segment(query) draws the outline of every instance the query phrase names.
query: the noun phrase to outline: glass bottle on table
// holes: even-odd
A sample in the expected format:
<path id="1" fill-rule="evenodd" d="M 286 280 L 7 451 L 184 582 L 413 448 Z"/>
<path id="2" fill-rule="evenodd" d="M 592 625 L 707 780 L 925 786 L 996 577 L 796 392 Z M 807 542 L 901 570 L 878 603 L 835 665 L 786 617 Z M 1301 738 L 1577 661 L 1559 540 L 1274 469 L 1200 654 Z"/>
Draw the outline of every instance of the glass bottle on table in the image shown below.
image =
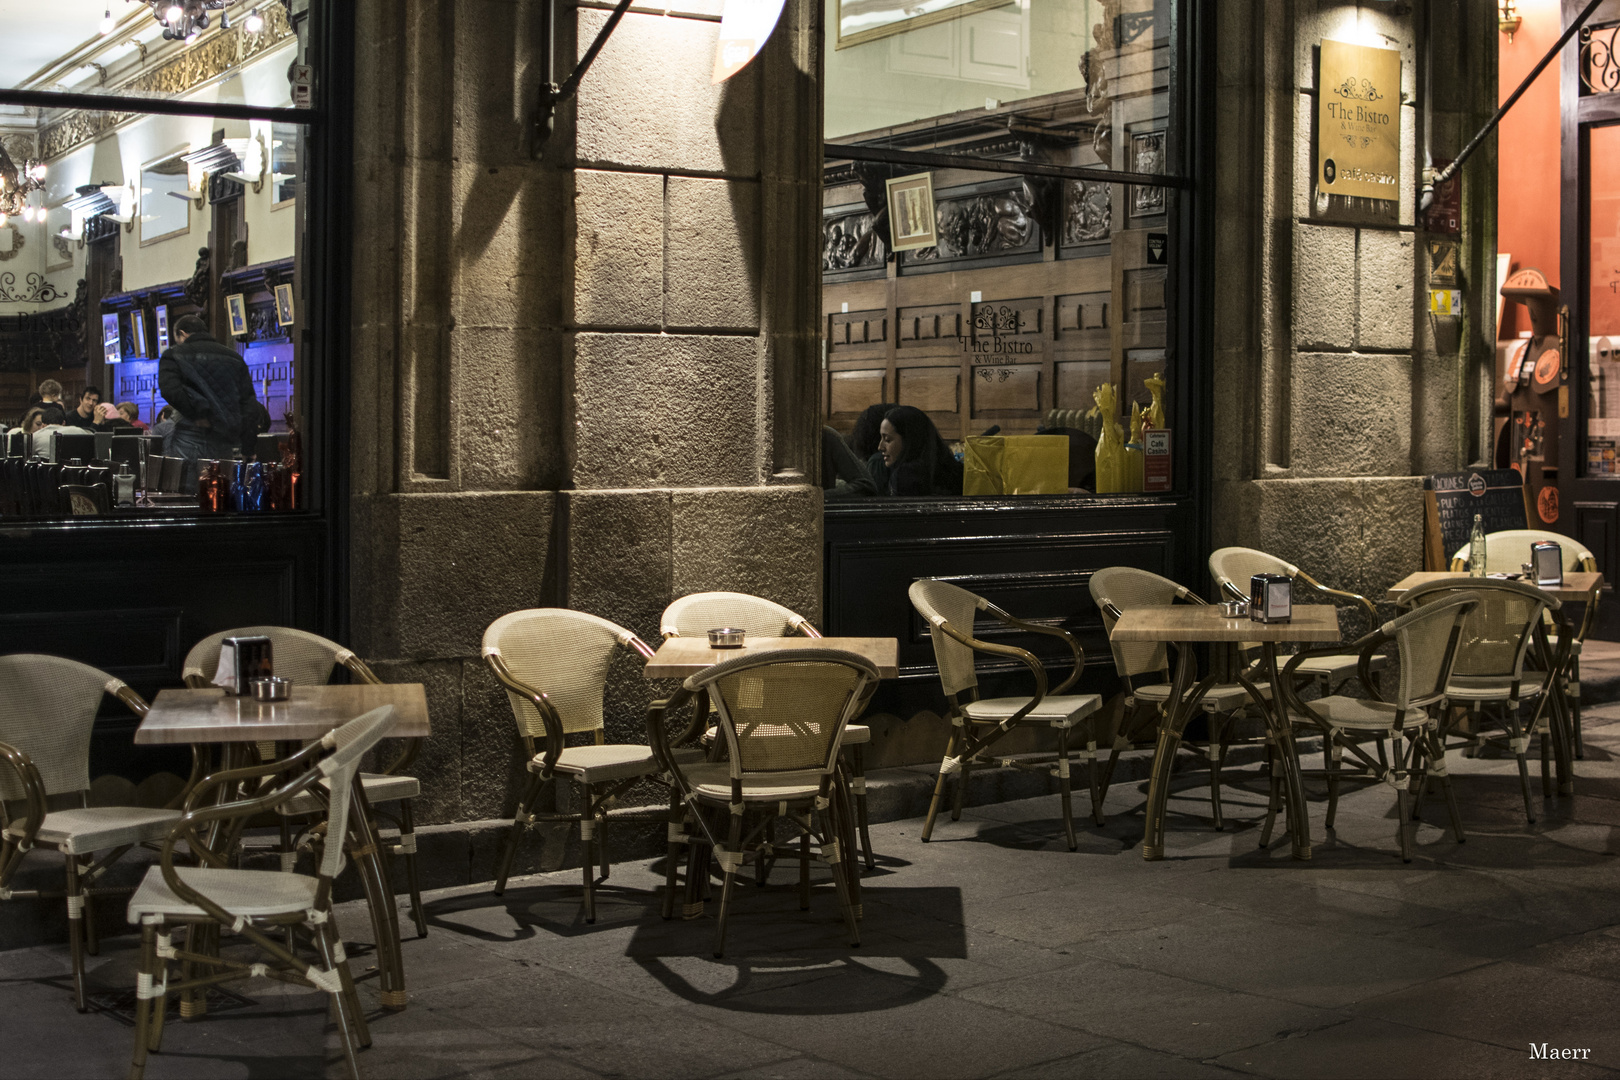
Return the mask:
<path id="1" fill-rule="evenodd" d="M 1469 577 L 1486 577 L 1487 544 L 1481 516 L 1477 513 L 1474 517 L 1473 529 L 1470 540 L 1469 551 Z"/>

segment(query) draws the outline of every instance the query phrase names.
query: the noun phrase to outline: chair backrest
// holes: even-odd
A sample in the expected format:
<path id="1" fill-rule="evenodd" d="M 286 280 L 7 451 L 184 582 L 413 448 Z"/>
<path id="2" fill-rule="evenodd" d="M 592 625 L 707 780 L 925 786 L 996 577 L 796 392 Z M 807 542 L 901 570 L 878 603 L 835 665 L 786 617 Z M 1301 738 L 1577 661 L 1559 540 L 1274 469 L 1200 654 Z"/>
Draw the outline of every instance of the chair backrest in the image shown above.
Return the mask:
<path id="1" fill-rule="evenodd" d="M 1462 591 L 1423 605 L 1382 626 L 1382 631 L 1396 641 L 1400 660 L 1400 674 L 1393 704 L 1402 709 L 1421 708 L 1443 697 L 1452 672 L 1465 619 L 1479 606 L 1480 598 L 1472 592 Z"/>
<path id="2" fill-rule="evenodd" d="M 157 490 L 166 493 L 177 493 L 181 491 L 182 481 L 185 470 L 185 458 L 170 456 L 159 458 Z M 149 463 L 148 470 L 150 476 L 154 467 Z"/>
<path id="3" fill-rule="evenodd" d="M 1265 573 L 1283 574 L 1293 579 L 1298 573 L 1298 567 L 1281 559 L 1258 550 L 1241 547 L 1226 547 L 1213 552 L 1208 558 L 1208 566 L 1217 588 L 1226 598 L 1247 600 L 1250 596 L 1250 579 L 1254 574 Z"/>
<path id="4" fill-rule="evenodd" d="M 1551 542 L 1560 544 L 1564 571 L 1596 571 L 1598 567 L 1593 553 L 1569 536 L 1545 530 L 1524 529 L 1502 531 L 1486 534 L 1486 571 L 1492 573 L 1519 573 L 1524 563 L 1530 562 L 1531 545 L 1538 542 Z M 1463 545 L 1453 556 L 1451 570 L 1467 570 L 1471 551 L 1471 542 Z"/>
<path id="5" fill-rule="evenodd" d="M 1178 599 L 1191 598 L 1191 591 L 1167 578 L 1132 567 L 1110 567 L 1095 572 L 1090 579 L 1090 593 L 1101 614 L 1108 634 L 1117 674 L 1127 678 L 1143 674 L 1168 671 L 1168 646 L 1166 642 L 1119 642 L 1112 635 L 1116 620 L 1109 608 L 1122 613 L 1135 609 L 1170 606 Z"/>
<path id="6" fill-rule="evenodd" d="M 115 694 L 126 684 L 98 669 L 69 659 L 41 654 L 16 654 L 0 657 L 0 740 L 28 754 L 39 773 L 47 795 L 81 792 L 89 789 L 89 749 L 93 725 L 104 694 Z M 9 770 L 0 770 L 0 800 L 24 798 L 24 792 Z"/>
<path id="7" fill-rule="evenodd" d="M 342 844 L 333 838 L 342 836 L 348 818 L 353 782 L 363 756 L 387 735 L 394 718 L 394 706 L 384 705 L 346 722 L 322 738 L 322 743 L 332 749 L 316 766 L 329 785 L 328 819 L 329 831 L 319 872 L 321 876 L 329 879 L 337 876 L 342 866 Z"/>
<path id="8" fill-rule="evenodd" d="M 1484 578 L 1431 582 L 1410 591 L 1402 598 L 1402 605 L 1417 608 L 1463 592 L 1477 596 L 1481 602 L 1465 620 L 1453 669 L 1453 675 L 1519 680 L 1534 631 L 1545 610 L 1560 608 L 1558 600 L 1533 586 L 1520 582 Z"/>
<path id="9" fill-rule="evenodd" d="M 740 628 L 752 637 L 783 637 L 809 629 L 809 636 L 818 636 L 808 620 L 782 605 L 761 597 L 733 592 L 706 592 L 688 595 L 671 603 L 662 613 L 660 631 L 663 637 L 702 637 L 711 629 L 726 627 Z"/>
<path id="10" fill-rule="evenodd" d="M 273 669 L 276 676 L 289 679 L 298 685 L 323 685 L 329 682 L 335 665 L 351 666 L 365 682 L 380 682 L 351 650 L 316 634 L 287 627 L 267 626 L 250 626 L 223 631 L 204 638 L 195 644 L 187 654 L 182 675 L 189 682 L 196 676 L 206 683 L 212 681 L 217 670 L 222 641 L 228 637 L 265 636 L 271 639 Z"/>
<path id="11" fill-rule="evenodd" d="M 514 678 L 544 694 L 559 715 L 565 733 L 596 731 L 604 727 L 603 698 L 610 664 L 618 647 L 633 648 L 639 640 L 634 633 L 605 619 L 569 609 L 542 608 L 517 611 L 497 619 L 485 630 L 481 655 L 499 657 Z M 528 699 L 508 689 L 508 697 L 520 735 L 543 738 L 546 729 L 539 709 Z"/>
<path id="12" fill-rule="evenodd" d="M 864 702 L 868 686 L 880 677 L 875 665 L 861 655 L 841 650 L 787 649 L 725 661 L 685 680 L 687 690 L 709 690 L 730 750 L 730 775 L 735 779 L 765 773 L 812 770 L 828 775 L 836 767 L 843 730 Z"/>
<path id="13" fill-rule="evenodd" d="M 942 683 L 946 694 L 953 695 L 977 685 L 973 650 L 940 630 L 940 624 L 948 624 L 960 634 L 973 637 L 976 611 L 987 609 L 988 602 L 975 594 L 943 581 L 924 579 L 913 582 L 907 592 L 914 607 L 930 625 L 930 634 Z"/>

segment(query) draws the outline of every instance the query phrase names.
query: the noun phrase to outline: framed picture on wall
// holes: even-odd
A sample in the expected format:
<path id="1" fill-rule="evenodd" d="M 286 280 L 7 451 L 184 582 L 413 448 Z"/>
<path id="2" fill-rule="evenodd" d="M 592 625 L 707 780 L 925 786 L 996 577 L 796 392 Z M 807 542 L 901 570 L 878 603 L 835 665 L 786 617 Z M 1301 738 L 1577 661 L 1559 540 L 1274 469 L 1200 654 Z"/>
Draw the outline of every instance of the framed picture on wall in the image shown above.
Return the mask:
<path id="1" fill-rule="evenodd" d="M 1145 174 L 1159 174 L 1164 171 L 1166 144 L 1166 133 L 1160 130 L 1133 133 L 1131 137 L 1129 169 L 1133 172 Z M 1134 217 L 1160 214 L 1166 212 L 1166 188 L 1132 185 L 1131 190 L 1130 215 Z"/>
<path id="2" fill-rule="evenodd" d="M 116 313 L 104 313 L 102 317 L 104 356 L 105 363 L 118 363 L 122 360 L 119 317 Z"/>
<path id="3" fill-rule="evenodd" d="M 157 335 L 157 348 L 159 356 L 169 348 L 170 340 L 168 306 L 160 304 L 154 307 L 154 312 Z"/>
<path id="4" fill-rule="evenodd" d="M 226 303 L 231 336 L 236 337 L 246 336 L 249 332 L 244 294 L 231 294 L 226 297 Z"/>
<path id="5" fill-rule="evenodd" d="M 148 356 L 145 313 L 143 308 L 136 308 L 131 311 L 131 325 L 135 356 L 144 358 Z"/>
<path id="6" fill-rule="evenodd" d="M 920 173 L 886 180 L 891 251 L 903 251 L 937 246 L 936 218 L 931 173 Z"/>
<path id="7" fill-rule="evenodd" d="M 283 328 L 289 328 L 293 326 L 295 321 L 295 312 L 293 290 L 292 283 L 277 285 L 274 290 L 276 315 L 279 326 Z"/>

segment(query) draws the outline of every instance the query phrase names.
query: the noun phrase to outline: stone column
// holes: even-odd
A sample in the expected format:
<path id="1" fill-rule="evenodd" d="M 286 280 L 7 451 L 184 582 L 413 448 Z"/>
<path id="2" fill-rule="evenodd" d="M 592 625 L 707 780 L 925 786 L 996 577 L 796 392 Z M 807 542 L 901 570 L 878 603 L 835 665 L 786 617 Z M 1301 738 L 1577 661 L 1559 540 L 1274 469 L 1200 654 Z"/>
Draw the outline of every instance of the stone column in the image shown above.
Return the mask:
<path id="1" fill-rule="evenodd" d="M 821 594 L 816 377 L 819 299 L 820 5 L 792 1 L 765 52 L 725 85 L 710 86 L 720 3 L 695 0 L 683 14 L 630 10 L 540 147 L 535 136 L 543 5 L 525 0 L 427 0 L 407 6 L 358 2 L 353 395 L 353 646 L 392 679 L 427 682 L 435 732 L 419 765 L 428 822 L 489 822 L 511 812 L 521 763 L 508 704 L 478 658 L 482 629 L 501 613 L 532 606 L 566 606 L 609 618 L 656 644 L 659 614 L 674 597 L 711 588 L 759 593 L 816 618 Z M 642 742 L 649 688 L 626 662 L 610 684 L 609 740 Z M 604 11 L 564 7 L 558 12 L 560 71 L 565 76 L 607 18 Z M 474 879 L 491 872 L 476 853 Z"/>

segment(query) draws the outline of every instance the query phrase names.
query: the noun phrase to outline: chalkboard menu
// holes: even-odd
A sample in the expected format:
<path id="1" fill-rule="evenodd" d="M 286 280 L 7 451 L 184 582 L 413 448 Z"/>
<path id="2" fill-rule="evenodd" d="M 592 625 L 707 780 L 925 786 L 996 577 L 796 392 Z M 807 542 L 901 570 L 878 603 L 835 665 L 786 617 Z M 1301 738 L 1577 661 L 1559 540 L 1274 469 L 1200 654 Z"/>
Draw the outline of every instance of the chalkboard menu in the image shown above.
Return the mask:
<path id="1" fill-rule="evenodd" d="M 1528 528 L 1528 505 L 1521 474 L 1515 469 L 1481 470 L 1424 477 L 1425 525 L 1425 570 L 1447 570 L 1453 554 L 1470 541 L 1475 514 L 1480 515 L 1485 533 Z"/>

